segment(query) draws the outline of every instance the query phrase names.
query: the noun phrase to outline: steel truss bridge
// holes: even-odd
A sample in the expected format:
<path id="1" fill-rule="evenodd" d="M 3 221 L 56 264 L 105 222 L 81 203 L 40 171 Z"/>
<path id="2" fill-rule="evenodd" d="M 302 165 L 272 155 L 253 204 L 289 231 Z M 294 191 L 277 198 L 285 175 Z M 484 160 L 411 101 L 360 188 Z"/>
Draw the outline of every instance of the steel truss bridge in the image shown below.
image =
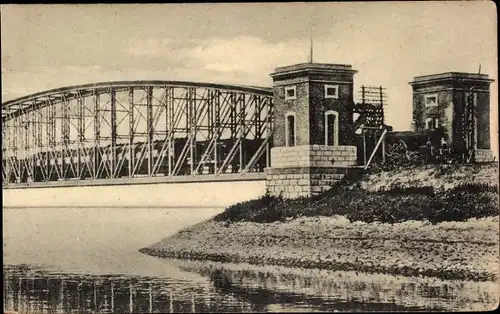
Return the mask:
<path id="1" fill-rule="evenodd" d="M 273 93 L 271 88 L 173 81 L 120 81 L 65 87 L 41 92 L 2 103 L 2 184 L 65 181 L 70 180 L 136 178 L 177 177 L 184 175 L 261 173 L 270 163 L 270 153 L 274 122 L 273 107 Z M 383 109 L 385 98 L 382 86 L 376 89 L 377 99 L 366 103 L 366 91 L 371 88 L 362 86 L 363 103 L 348 106 L 360 117 L 350 126 L 353 132 L 360 128 L 379 129 L 384 123 Z"/>
<path id="2" fill-rule="evenodd" d="M 124 178 L 233 173 L 261 172 L 269 163 L 273 119 L 272 92 L 270 88 L 170 81 L 121 81 L 66 87 L 46 91 L 2 103 L 2 176 L 4 184 L 67 180 Z"/>

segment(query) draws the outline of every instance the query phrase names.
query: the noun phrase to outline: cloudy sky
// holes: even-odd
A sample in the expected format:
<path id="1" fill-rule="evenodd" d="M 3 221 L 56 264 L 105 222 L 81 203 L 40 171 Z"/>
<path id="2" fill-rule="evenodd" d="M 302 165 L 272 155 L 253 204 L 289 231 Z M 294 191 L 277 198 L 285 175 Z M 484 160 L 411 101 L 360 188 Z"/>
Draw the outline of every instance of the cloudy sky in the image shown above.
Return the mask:
<path id="1" fill-rule="evenodd" d="M 99 5 L 1 5 L 1 20 L 2 101 L 56 87 L 113 80 L 159 79 L 272 86 L 270 74 L 276 67 L 308 61 L 310 25 L 314 31 L 314 62 L 351 64 L 358 72 L 355 76 L 355 90 L 362 85 L 382 85 L 386 87 L 389 99 L 386 117 L 387 123 L 400 130 L 410 128 L 411 116 L 411 87 L 407 84 L 415 76 L 448 71 L 477 72 L 480 63 L 482 71 L 497 81 L 496 10 L 493 2 L 345 3 L 219 4 Z M 497 82 L 492 85 L 492 106 L 494 116 L 497 111 Z M 497 134 L 496 124 L 491 133 Z"/>

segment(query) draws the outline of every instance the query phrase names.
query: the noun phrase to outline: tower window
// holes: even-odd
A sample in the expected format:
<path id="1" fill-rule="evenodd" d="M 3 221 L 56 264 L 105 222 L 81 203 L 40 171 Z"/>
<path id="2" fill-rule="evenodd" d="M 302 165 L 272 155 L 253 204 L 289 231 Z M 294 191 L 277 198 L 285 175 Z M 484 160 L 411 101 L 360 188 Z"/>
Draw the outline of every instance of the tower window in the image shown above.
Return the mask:
<path id="1" fill-rule="evenodd" d="M 437 94 L 434 94 L 430 95 L 426 95 L 425 98 L 425 105 L 426 107 L 433 106 L 437 106 L 438 104 L 438 96 Z"/>
<path id="2" fill-rule="evenodd" d="M 337 146 L 338 144 L 338 127 L 339 123 L 338 118 L 338 112 L 330 110 L 325 113 L 325 145 L 330 146 Z"/>
<path id="3" fill-rule="evenodd" d="M 296 127 L 295 114 L 293 113 L 289 113 L 286 117 L 286 146 L 290 147 L 295 146 L 296 142 Z"/>
<path id="4" fill-rule="evenodd" d="M 411 130 L 415 132 L 416 130 L 417 132 L 416 121 L 414 120 L 412 120 L 411 125 Z"/>
<path id="5" fill-rule="evenodd" d="M 428 129 L 434 129 L 439 127 L 439 120 L 438 118 L 434 118 L 430 117 L 425 120 L 425 128 Z"/>
<path id="6" fill-rule="evenodd" d="M 337 85 L 325 85 L 325 98 L 329 98 L 338 99 L 339 97 L 339 86 Z"/>
<path id="7" fill-rule="evenodd" d="M 289 87 L 285 87 L 285 100 L 296 99 L 296 86 L 291 86 Z"/>

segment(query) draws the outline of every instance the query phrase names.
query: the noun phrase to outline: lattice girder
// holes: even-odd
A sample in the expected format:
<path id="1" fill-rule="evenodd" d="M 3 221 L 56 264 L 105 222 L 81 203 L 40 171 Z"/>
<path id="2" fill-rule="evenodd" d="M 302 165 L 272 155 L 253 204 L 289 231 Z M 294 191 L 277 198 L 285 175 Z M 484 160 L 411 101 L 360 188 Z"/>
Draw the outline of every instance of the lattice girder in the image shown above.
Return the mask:
<path id="1" fill-rule="evenodd" d="M 269 138 L 272 133 L 272 90 L 263 88 L 183 82 L 153 81 L 134 81 L 93 84 L 62 88 L 35 94 L 4 103 L 2 121 L 2 147 L 3 151 L 2 176 L 4 183 L 77 179 L 130 178 L 144 176 L 195 174 L 256 171 L 262 171 L 269 161 Z"/>

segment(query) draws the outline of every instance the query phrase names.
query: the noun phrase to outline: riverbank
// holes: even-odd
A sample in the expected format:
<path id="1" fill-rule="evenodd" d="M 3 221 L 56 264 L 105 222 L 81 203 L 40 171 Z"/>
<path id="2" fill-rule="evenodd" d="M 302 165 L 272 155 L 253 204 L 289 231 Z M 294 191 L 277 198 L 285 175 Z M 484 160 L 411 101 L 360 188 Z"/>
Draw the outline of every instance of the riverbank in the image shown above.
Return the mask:
<path id="1" fill-rule="evenodd" d="M 427 166 L 421 169 L 427 176 L 410 176 L 418 173 L 419 167 L 403 169 L 387 178 L 387 173 L 381 172 L 371 174 L 356 182 L 348 184 L 347 192 L 343 189 L 328 192 L 321 196 L 312 199 L 292 201 L 269 199 L 264 198 L 232 206 L 223 213 L 208 221 L 195 225 L 140 251 L 146 254 L 161 257 L 284 266 L 311 269 L 316 268 L 337 271 L 356 271 L 397 275 L 434 277 L 453 280 L 494 281 L 498 279 L 499 265 L 499 228 L 498 205 L 498 164 L 468 166 L 462 165 Z"/>
<path id="2" fill-rule="evenodd" d="M 147 248 L 141 249 L 142 253 L 160 257 L 181 258 L 233 262 L 247 262 L 251 264 L 288 266 L 293 267 L 366 272 L 410 276 L 423 276 L 476 281 L 493 281 L 498 278 L 499 252 L 498 242 L 499 222 L 497 217 L 462 222 L 445 222 L 434 225 L 424 222 L 412 221 L 390 225 L 386 224 L 355 222 L 351 223 L 343 217 L 304 217 L 285 222 L 263 223 L 241 222 L 228 225 L 223 222 L 207 221 L 188 228 Z"/>

